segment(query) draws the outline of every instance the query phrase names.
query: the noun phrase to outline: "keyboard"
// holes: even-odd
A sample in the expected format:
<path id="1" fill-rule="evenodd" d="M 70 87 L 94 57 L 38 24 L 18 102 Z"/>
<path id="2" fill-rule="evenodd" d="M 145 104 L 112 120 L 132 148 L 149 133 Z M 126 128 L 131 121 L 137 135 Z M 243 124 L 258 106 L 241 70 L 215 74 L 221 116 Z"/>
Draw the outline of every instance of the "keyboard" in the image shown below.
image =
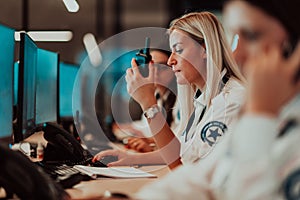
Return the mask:
<path id="1" fill-rule="evenodd" d="M 82 173 L 73 167 L 75 165 L 83 165 L 97 167 L 106 167 L 108 166 L 103 163 L 105 162 L 100 161 L 92 162 L 92 156 L 87 156 L 84 160 L 75 162 L 70 161 L 70 160 L 61 161 L 39 162 L 35 162 L 41 167 L 42 167 L 45 172 L 50 175 L 50 177 L 60 184 L 61 184 L 63 188 L 70 188 L 75 185 L 82 181 L 87 181 L 93 179 L 91 177 L 87 175 Z"/>
<path id="2" fill-rule="evenodd" d="M 70 166 L 68 166 L 64 164 L 62 165 L 53 167 L 53 171 L 60 176 L 62 180 L 69 177 L 70 176 L 75 175 L 73 174 L 77 174 L 80 172 L 74 168 Z"/>
<path id="3" fill-rule="evenodd" d="M 83 174 L 76 169 L 71 166 L 65 165 L 67 164 L 58 163 L 54 164 L 54 163 L 49 164 L 45 164 L 41 162 L 36 162 L 44 171 L 46 173 L 54 180 L 60 184 L 63 188 L 70 188 L 82 181 L 85 181 L 93 179 L 91 177 L 84 174 Z"/>

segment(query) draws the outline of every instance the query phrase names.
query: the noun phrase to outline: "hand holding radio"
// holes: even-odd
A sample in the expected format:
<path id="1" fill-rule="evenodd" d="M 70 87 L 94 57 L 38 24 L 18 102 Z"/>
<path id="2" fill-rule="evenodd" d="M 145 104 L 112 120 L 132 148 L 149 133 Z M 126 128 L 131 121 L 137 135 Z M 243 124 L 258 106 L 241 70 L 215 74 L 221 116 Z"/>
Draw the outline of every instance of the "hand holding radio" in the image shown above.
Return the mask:
<path id="1" fill-rule="evenodd" d="M 136 63 L 134 59 L 133 58 L 131 62 L 132 68 L 127 69 L 126 76 L 125 78 L 127 83 L 127 90 L 128 92 L 135 101 L 139 103 L 142 109 L 144 110 L 157 103 L 155 98 L 153 94 L 154 94 L 155 90 L 154 77 L 154 67 L 150 62 L 149 69 L 149 74 L 147 77 L 143 77 L 143 76 L 140 72 L 139 67 Z"/>
<path id="2" fill-rule="evenodd" d="M 152 56 L 150 54 L 149 46 L 150 42 L 150 38 L 146 38 L 145 48 L 140 50 L 136 55 L 136 56 L 131 63 L 132 67 L 127 69 L 126 76 L 125 78 L 127 83 L 127 88 L 128 92 L 132 97 L 134 99 L 139 103 L 143 110 L 155 104 L 156 104 L 156 100 L 153 94 L 155 90 L 154 79 L 154 67 L 151 63 Z"/>
<path id="3" fill-rule="evenodd" d="M 152 59 L 152 57 L 150 53 L 150 38 L 148 37 L 146 37 L 145 42 L 145 48 L 139 50 L 136 54 L 135 58 L 136 62 L 139 67 L 140 73 L 145 77 L 147 77 L 149 74 L 148 65 Z"/>

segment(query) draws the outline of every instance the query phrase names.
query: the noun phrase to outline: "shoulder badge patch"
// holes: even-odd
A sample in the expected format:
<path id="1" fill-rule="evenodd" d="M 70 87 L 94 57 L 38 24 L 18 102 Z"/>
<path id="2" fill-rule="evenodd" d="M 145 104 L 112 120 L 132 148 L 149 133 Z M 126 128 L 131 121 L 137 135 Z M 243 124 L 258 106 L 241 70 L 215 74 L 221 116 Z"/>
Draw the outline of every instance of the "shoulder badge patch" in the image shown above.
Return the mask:
<path id="1" fill-rule="evenodd" d="M 219 137 L 220 137 L 224 134 L 227 129 L 227 127 L 224 123 L 217 121 L 211 121 L 204 126 L 201 131 L 201 138 L 203 142 L 207 142 L 210 146 L 212 146 L 217 142 Z"/>
<path id="2" fill-rule="evenodd" d="M 300 169 L 298 169 L 290 174 L 286 179 L 283 184 L 283 188 L 284 196 L 287 200 L 299 200 L 300 198 Z"/>

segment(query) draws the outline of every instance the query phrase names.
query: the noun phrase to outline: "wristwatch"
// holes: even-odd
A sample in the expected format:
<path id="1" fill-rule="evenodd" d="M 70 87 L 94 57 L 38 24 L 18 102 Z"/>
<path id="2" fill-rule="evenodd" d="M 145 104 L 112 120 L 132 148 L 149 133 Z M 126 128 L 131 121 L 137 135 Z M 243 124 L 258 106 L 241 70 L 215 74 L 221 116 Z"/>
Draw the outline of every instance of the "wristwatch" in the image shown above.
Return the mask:
<path id="1" fill-rule="evenodd" d="M 154 105 L 152 106 L 146 110 L 145 110 L 143 114 L 144 114 L 144 115 L 147 119 L 151 119 L 154 118 L 157 113 L 160 112 L 160 109 L 158 105 Z"/>

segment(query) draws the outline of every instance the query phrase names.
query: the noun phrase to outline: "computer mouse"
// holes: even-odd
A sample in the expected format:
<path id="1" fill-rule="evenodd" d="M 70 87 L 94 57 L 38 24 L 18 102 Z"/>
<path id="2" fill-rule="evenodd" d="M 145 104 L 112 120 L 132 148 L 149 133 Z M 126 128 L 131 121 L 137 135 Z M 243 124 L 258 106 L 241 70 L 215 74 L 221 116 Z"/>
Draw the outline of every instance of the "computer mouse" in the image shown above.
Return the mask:
<path id="1" fill-rule="evenodd" d="M 99 160 L 100 162 L 105 164 L 106 165 L 109 163 L 113 162 L 118 161 L 118 156 L 105 156 L 103 157 Z"/>
<path id="2" fill-rule="evenodd" d="M 90 165 L 93 167 L 107 167 L 107 165 L 101 161 L 93 161 L 95 162 L 91 162 Z"/>

